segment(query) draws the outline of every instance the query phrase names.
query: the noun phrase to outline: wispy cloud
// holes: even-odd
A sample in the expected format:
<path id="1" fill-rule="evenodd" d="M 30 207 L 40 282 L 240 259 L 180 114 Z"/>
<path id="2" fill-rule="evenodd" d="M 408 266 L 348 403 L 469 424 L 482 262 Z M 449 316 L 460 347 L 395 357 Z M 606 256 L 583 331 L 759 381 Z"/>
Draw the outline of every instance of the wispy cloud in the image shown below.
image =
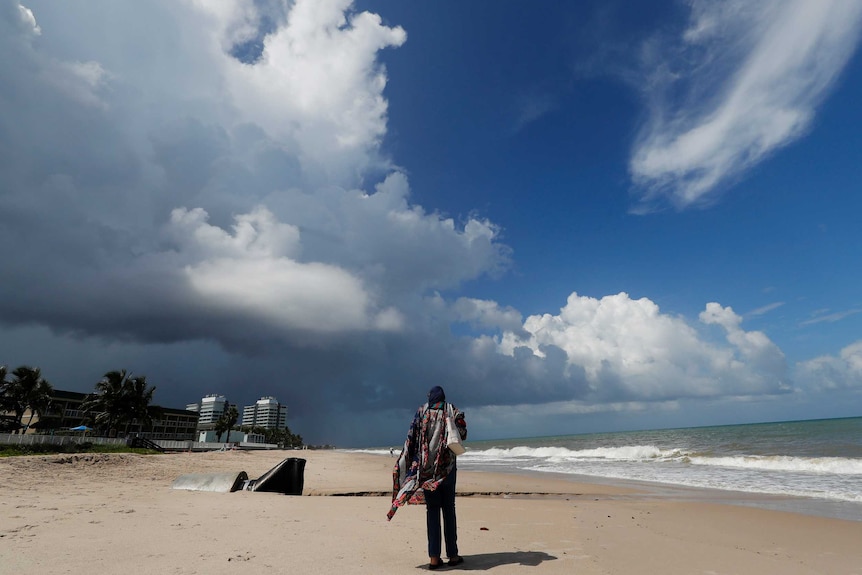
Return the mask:
<path id="1" fill-rule="evenodd" d="M 751 311 L 746 315 L 750 316 L 760 316 L 783 306 L 786 302 L 775 302 L 755 309 Z"/>
<path id="2" fill-rule="evenodd" d="M 828 322 L 829 323 L 833 323 L 841 320 L 845 318 L 862 312 L 862 309 L 857 308 L 820 316 L 801 322 L 799 326 L 805 326 L 815 324 Z"/>
<path id="3" fill-rule="evenodd" d="M 535 93 L 523 96 L 517 101 L 518 110 L 514 123 L 513 132 L 518 132 L 527 126 L 540 119 L 557 108 L 556 98 L 549 93 Z"/>
<path id="4" fill-rule="evenodd" d="M 856 48 L 862 23 L 862 3 L 855 0 L 765 0 L 753 3 L 740 0 L 709 2 L 693 0 L 691 21 L 681 38 L 668 47 L 652 44 L 645 57 L 652 71 L 644 92 L 650 107 L 648 119 L 636 143 L 630 163 L 630 173 L 641 194 L 641 204 L 635 211 L 649 211 L 659 199 L 666 198 L 679 209 L 706 202 L 719 186 L 803 135 L 810 125 L 816 109 Z"/>

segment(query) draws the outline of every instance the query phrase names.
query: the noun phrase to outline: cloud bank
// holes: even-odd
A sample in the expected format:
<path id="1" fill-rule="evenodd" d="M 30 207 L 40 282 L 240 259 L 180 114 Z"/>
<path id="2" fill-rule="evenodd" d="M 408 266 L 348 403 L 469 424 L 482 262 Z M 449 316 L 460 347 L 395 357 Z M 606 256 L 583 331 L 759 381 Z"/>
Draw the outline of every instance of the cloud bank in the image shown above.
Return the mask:
<path id="1" fill-rule="evenodd" d="M 665 199 L 679 209 L 708 202 L 723 185 L 760 162 L 780 148 L 794 142 L 810 128 L 817 107 L 826 96 L 858 44 L 862 22 L 862 5 L 852 0 L 826 0 L 821 2 L 772 0 L 754 3 L 737 0 L 708 1 L 691 1 L 691 20 L 680 38 L 666 46 L 653 42 L 644 53 L 645 64 L 651 72 L 643 88 L 649 107 L 647 120 L 631 153 L 630 172 L 641 197 L 638 211 L 652 210 L 658 200 Z"/>
<path id="2" fill-rule="evenodd" d="M 703 324 L 721 326 L 729 345 L 717 345 L 681 318 L 662 314 L 655 303 L 646 298 L 633 300 L 625 293 L 596 299 L 572 293 L 558 315 L 531 316 L 524 322 L 524 330 L 530 334 L 526 341 L 507 332 L 501 342 L 502 352 L 512 355 L 521 347 L 527 347 L 536 356 L 545 357 L 555 349 L 564 351 L 567 377 L 582 377 L 585 383 L 584 396 L 598 402 L 660 400 L 690 397 L 715 397 L 727 395 L 778 394 L 787 392 L 784 355 L 762 332 L 745 332 L 740 326 L 742 319 L 730 309 L 711 302 L 699 316 Z"/>
<path id="3" fill-rule="evenodd" d="M 825 355 L 800 363 L 797 367 L 800 381 L 804 382 L 813 389 L 823 391 L 829 391 L 846 389 L 855 390 L 862 390 L 862 339 L 843 348 L 837 356 Z"/>

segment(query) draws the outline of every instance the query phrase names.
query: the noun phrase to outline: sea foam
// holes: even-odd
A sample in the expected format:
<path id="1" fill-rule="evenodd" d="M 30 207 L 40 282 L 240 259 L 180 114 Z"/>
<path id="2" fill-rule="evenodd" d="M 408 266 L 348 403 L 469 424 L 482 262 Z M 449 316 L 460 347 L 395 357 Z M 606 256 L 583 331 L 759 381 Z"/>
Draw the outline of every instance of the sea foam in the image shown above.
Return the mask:
<path id="1" fill-rule="evenodd" d="M 714 466 L 747 469 L 757 469 L 773 471 L 820 473 L 851 475 L 862 475 L 862 460 L 856 459 L 822 457 L 818 458 L 807 458 L 783 456 L 734 456 L 730 457 L 689 457 L 690 464 L 697 465 Z"/>
<path id="2" fill-rule="evenodd" d="M 607 447 L 579 450 L 573 450 L 562 447 L 529 447 L 493 448 L 468 452 L 469 457 L 479 459 L 525 459 L 523 458 L 546 460 L 554 459 L 559 460 L 598 459 L 608 460 L 631 461 L 640 461 L 658 459 L 667 459 L 680 457 L 685 455 L 678 450 L 663 450 L 651 445 L 633 445 L 629 446 Z"/>

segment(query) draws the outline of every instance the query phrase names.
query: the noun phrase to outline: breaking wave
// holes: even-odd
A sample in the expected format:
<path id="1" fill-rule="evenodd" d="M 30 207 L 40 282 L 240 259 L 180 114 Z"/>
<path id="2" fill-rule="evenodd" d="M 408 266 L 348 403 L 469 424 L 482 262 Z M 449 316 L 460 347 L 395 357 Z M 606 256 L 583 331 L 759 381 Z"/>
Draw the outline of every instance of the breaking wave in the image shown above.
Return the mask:
<path id="1" fill-rule="evenodd" d="M 685 455 L 678 450 L 663 450 L 651 445 L 632 445 L 634 446 L 604 447 L 580 450 L 573 450 L 562 447 L 530 447 L 492 448 L 479 451 L 469 451 L 465 456 L 474 459 L 529 459 L 552 460 L 581 460 L 585 459 L 596 460 L 639 461 L 671 459 L 676 459 Z"/>
<path id="2" fill-rule="evenodd" d="M 784 456 L 734 456 L 730 457 L 690 457 L 689 462 L 693 465 L 699 465 L 758 470 L 812 473 L 821 473 L 851 475 L 862 475 L 862 460 L 856 459 L 822 457 L 818 458 L 807 458 Z"/>

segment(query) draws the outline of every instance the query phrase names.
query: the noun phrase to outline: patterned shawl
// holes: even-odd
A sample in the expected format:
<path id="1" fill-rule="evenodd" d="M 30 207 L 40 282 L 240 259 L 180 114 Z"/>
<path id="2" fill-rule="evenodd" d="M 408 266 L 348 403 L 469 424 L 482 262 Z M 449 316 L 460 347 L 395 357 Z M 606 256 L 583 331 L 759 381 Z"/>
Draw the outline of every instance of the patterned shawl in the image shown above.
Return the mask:
<path id="1" fill-rule="evenodd" d="M 426 403 L 417 410 L 412 422 L 402 451 L 393 472 L 393 498 L 391 508 L 386 516 L 390 521 L 398 509 L 405 504 L 424 504 L 424 491 L 434 491 L 456 466 L 456 458 L 448 448 L 446 402 L 439 402 L 430 405 Z M 456 425 L 463 440 L 467 434 L 464 414 L 453 407 Z"/>

